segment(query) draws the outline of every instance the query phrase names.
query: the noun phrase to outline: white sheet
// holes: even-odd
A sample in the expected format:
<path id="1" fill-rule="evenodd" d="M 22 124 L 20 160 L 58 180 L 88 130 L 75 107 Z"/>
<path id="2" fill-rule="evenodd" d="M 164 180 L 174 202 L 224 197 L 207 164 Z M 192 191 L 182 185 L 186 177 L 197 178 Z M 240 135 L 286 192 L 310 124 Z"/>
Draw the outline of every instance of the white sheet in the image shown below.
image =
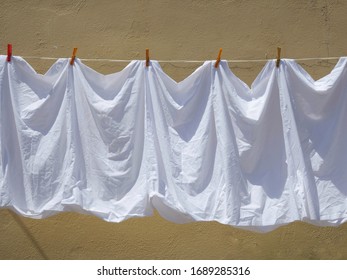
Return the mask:
<path id="1" fill-rule="evenodd" d="M 105 76 L 94 71 L 77 59 L 72 67 L 67 59 L 59 59 L 45 75 L 37 74 L 25 60 L 14 56 L 9 64 L 4 56 L 0 56 L 0 136 L 1 142 L 0 207 L 11 208 L 25 216 L 40 218 L 62 211 L 89 212 L 107 221 L 118 222 L 134 216 L 148 216 L 156 208 L 163 217 L 174 222 L 201 221 L 217 221 L 229 225 L 264 231 L 298 220 L 324 225 L 328 224 L 337 225 L 345 221 L 347 216 L 347 87 L 346 58 L 341 58 L 332 72 L 316 82 L 293 60 L 282 60 L 279 69 L 272 60 L 267 63 L 250 88 L 233 74 L 224 60 L 216 70 L 213 61 L 206 62 L 182 82 L 177 83 L 165 74 L 155 60 L 147 69 L 142 61 L 133 61 L 121 72 Z"/>

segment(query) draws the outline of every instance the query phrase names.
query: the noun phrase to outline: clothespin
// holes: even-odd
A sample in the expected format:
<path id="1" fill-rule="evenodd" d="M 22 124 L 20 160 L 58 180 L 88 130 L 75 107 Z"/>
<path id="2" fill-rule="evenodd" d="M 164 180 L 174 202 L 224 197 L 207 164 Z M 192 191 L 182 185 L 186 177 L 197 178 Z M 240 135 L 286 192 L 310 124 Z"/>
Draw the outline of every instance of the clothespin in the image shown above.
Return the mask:
<path id="1" fill-rule="evenodd" d="M 214 68 L 218 68 L 219 64 L 221 60 L 222 48 L 220 48 L 218 56 L 214 66 L 216 67 Z"/>
<path id="2" fill-rule="evenodd" d="M 276 67 L 278 68 L 280 64 L 281 56 L 281 48 L 279 47 L 277 47 L 277 54 Z"/>
<path id="3" fill-rule="evenodd" d="M 147 47 L 146 52 L 146 67 L 150 66 L 149 65 L 149 50 Z"/>
<path id="4" fill-rule="evenodd" d="M 12 53 L 12 44 L 8 44 L 7 47 L 7 61 L 10 62 L 11 61 Z"/>
<path id="5" fill-rule="evenodd" d="M 70 60 L 70 65 L 73 65 L 76 57 L 77 49 L 78 48 L 74 48 L 73 51 L 72 56 Z"/>

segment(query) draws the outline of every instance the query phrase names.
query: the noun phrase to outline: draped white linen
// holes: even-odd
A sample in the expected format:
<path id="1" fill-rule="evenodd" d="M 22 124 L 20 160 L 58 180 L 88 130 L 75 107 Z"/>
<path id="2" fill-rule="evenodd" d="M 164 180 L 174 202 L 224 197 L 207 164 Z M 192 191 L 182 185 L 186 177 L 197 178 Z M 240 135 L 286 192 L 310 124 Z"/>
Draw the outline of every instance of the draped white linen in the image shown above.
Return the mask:
<path id="1" fill-rule="evenodd" d="M 297 220 L 301 220 L 321 225 L 337 225 L 347 220 L 347 58 L 341 58 L 331 73 L 316 82 L 294 60 L 284 59 L 278 69 L 272 60 L 267 63 L 250 88 L 233 74 L 224 60 L 216 70 L 213 60 L 206 62 L 182 82 L 177 83 L 164 73 L 158 62 L 152 61 L 148 68 L 143 61 L 133 61 L 120 72 L 108 75 L 97 73 L 77 59 L 72 67 L 67 59 L 58 59 L 45 75 L 37 74 L 26 61 L 19 57 L 12 57 L 11 63 L 6 61 L 6 56 L 0 56 L 0 139 L 1 143 L 0 194 L 0 207 L 12 209 L 25 216 L 39 218 L 63 211 L 76 211 L 90 213 L 108 221 L 119 222 L 131 217 L 151 215 L 154 208 L 165 218 L 175 222 L 212 221 L 250 229 L 266 231 Z"/>

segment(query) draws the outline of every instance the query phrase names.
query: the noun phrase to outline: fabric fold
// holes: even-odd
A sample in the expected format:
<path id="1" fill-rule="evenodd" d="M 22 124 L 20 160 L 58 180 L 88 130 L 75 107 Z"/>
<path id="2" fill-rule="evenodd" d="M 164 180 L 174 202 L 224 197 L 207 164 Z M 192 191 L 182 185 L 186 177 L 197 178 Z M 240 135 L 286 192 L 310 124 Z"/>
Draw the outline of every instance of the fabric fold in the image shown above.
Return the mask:
<path id="1" fill-rule="evenodd" d="M 64 187 L 64 183 L 67 179 L 65 175 L 68 151 L 67 147 L 68 137 L 65 115 L 68 110 L 68 103 L 65 93 L 66 76 L 63 74 L 67 64 L 59 60 L 55 66 L 48 71 L 46 76 L 38 75 L 24 60 L 15 57 L 10 64 L 5 61 L 5 57 L 1 57 L 1 61 L 5 70 L 1 78 L 1 117 L 2 123 L 6 123 L 1 132 L 2 162 L 4 177 L 4 186 L 8 191 L 8 200 L 4 206 L 11 207 L 22 214 L 37 217 L 45 216 L 45 212 L 62 211 L 60 204 Z"/>
<path id="2" fill-rule="evenodd" d="M 152 210 L 149 204 L 148 191 L 146 180 L 146 160 L 145 111 L 144 68 L 141 62 L 132 61 L 122 72 L 110 75 L 102 75 L 85 66 L 78 61 L 73 69 L 74 89 L 75 119 L 71 122 L 75 124 L 76 141 L 75 150 L 80 154 L 75 166 L 79 169 L 75 177 L 80 176 L 84 178 L 81 185 L 64 200 L 64 204 L 82 205 L 83 209 L 92 212 L 96 215 L 110 221 L 121 221 L 130 217 L 149 215 Z"/>
<path id="3" fill-rule="evenodd" d="M 341 58 L 332 71 L 332 72 L 321 79 L 314 81 L 308 73 L 304 70 L 298 64 L 291 60 L 286 61 L 286 65 L 282 80 L 287 86 L 287 91 L 290 96 L 293 109 L 293 117 L 298 125 L 296 131 L 305 164 L 307 168 L 306 178 L 310 178 L 312 187 L 306 190 L 314 199 L 304 199 L 307 203 L 311 202 L 311 208 L 315 207 L 317 212 L 316 217 L 312 217 L 312 222 L 318 224 L 341 223 L 346 217 L 346 171 L 347 165 L 346 148 L 347 138 L 343 132 L 347 118 L 346 88 L 347 84 L 345 79 L 347 63 L 346 58 Z"/>

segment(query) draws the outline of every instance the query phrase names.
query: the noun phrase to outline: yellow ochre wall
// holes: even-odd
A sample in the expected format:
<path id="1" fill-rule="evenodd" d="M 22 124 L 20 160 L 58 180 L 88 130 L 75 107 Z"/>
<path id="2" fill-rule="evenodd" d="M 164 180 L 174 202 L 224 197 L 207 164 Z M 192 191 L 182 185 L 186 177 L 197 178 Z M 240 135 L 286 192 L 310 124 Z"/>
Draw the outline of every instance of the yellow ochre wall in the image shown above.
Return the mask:
<path id="1" fill-rule="evenodd" d="M 6 54 L 6 43 L 13 43 L 13 55 L 44 57 L 70 57 L 73 47 L 78 47 L 78 58 L 144 59 L 145 49 L 149 47 L 151 59 L 160 60 L 209 60 L 217 58 L 219 48 L 223 48 L 222 59 L 263 59 L 276 57 L 276 46 L 281 46 L 283 57 L 294 58 L 347 56 L 347 1 L 317 0 L 306 1 L 294 0 L 243 1 L 239 0 L 202 1 L 192 0 L 133 1 L 69 0 L 61 1 L 47 0 L 3 1 L 0 6 L 0 52 Z M 347 259 L 347 224 L 337 227 L 318 227 L 299 222 L 288 225 L 266 234 L 251 232 L 212 222 L 202 222 L 179 225 L 168 222 L 155 213 L 153 217 L 133 219 L 118 224 L 105 222 L 94 217 L 75 213 L 65 213 L 41 220 L 20 217 L 3 208 L 0 212 L 0 259 L 234 259 Z M 231 70 L 250 85 L 263 66 L 265 62 L 229 63 Z M 161 63 L 164 70 L 174 79 L 180 82 L 202 63 Z M 313 60 L 300 63 L 316 80 L 330 72 L 337 60 Z M 111 73 L 121 70 L 127 63 L 99 61 L 85 63 L 101 73 Z M 44 73 L 54 61 L 33 59 L 26 59 L 38 72 Z"/>

